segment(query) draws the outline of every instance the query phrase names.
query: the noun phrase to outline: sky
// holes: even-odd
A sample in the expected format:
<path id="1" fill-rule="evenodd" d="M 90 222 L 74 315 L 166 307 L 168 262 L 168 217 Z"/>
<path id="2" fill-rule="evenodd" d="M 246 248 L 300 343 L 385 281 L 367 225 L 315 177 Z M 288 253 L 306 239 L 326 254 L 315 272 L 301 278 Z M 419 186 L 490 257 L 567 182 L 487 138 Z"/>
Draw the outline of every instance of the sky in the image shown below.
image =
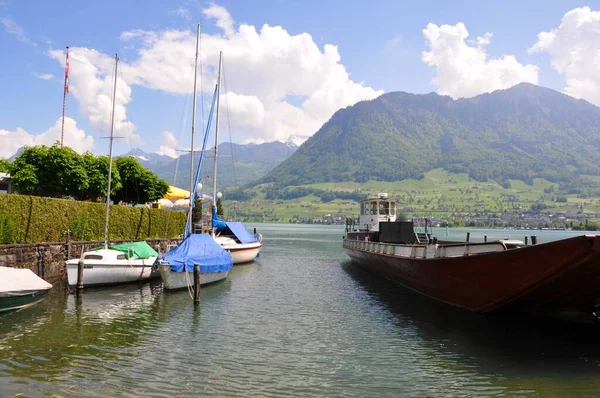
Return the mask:
<path id="1" fill-rule="evenodd" d="M 523 81 L 545 86 L 600 106 L 600 4 L 569 1 L 438 1 L 272 0 L 207 2 L 199 0 L 126 0 L 84 1 L 0 0 L 0 158 L 8 158 L 24 145 L 51 145 L 61 138 L 66 45 L 70 47 L 69 91 L 65 106 L 64 143 L 77 151 L 107 155 L 110 130 L 115 53 L 119 58 L 114 125 L 115 136 L 114 153 L 123 154 L 134 148 L 175 157 L 190 146 L 194 62 L 197 24 L 202 24 L 198 73 L 197 142 L 205 124 L 217 76 L 219 52 L 223 53 L 219 140 L 249 144 L 294 138 L 299 143 L 313 135 L 337 110 L 394 90 L 415 93 L 435 92 L 455 98 L 468 97 L 510 87 Z"/>

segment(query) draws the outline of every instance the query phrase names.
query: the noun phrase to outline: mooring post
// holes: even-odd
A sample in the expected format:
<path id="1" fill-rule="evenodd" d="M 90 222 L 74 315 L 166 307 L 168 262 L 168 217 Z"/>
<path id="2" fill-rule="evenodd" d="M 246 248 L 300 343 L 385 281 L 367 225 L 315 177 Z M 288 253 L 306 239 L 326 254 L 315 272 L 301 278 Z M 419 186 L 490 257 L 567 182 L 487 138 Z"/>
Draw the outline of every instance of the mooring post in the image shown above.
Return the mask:
<path id="1" fill-rule="evenodd" d="M 84 262 L 81 258 L 78 263 L 77 280 L 77 291 L 79 295 L 82 292 L 83 288 L 83 278 Z"/>
<path id="2" fill-rule="evenodd" d="M 41 277 L 43 279 L 42 260 L 42 253 L 39 246 L 36 246 L 37 256 L 37 276 Z"/>
<path id="3" fill-rule="evenodd" d="M 69 260 L 70 258 L 71 248 L 70 229 L 67 229 L 66 234 L 66 260 Z"/>
<path id="4" fill-rule="evenodd" d="M 536 245 L 537 243 L 537 236 L 533 235 L 531 237 L 531 241 L 532 245 Z"/>
<path id="5" fill-rule="evenodd" d="M 487 242 L 488 240 L 487 235 L 484 235 L 484 242 Z"/>
<path id="6" fill-rule="evenodd" d="M 470 232 L 467 232 L 466 237 L 466 242 L 469 242 L 470 240 Z"/>
<path id="7" fill-rule="evenodd" d="M 525 236 L 525 245 L 528 245 L 528 236 Z"/>
<path id="8" fill-rule="evenodd" d="M 194 264 L 194 302 L 196 303 L 200 302 L 200 265 L 198 264 Z"/>

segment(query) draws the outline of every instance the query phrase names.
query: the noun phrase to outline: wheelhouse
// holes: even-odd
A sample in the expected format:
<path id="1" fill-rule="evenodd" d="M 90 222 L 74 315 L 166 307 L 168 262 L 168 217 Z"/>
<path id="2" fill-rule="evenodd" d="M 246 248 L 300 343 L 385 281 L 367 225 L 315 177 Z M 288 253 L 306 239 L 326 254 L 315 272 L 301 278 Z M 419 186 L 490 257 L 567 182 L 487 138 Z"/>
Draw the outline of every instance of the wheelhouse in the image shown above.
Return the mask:
<path id="1" fill-rule="evenodd" d="M 396 221 L 396 200 L 388 198 L 386 193 L 381 193 L 375 198 L 370 198 L 360 202 L 359 230 L 375 231 L 379 231 L 379 222 L 392 221 Z"/>

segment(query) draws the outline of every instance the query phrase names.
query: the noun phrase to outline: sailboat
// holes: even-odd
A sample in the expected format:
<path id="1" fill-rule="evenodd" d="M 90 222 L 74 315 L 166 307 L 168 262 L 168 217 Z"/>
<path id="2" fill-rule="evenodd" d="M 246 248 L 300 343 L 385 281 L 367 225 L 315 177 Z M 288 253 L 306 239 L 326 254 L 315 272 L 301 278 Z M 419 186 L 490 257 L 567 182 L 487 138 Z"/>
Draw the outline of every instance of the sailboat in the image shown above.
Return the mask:
<path id="1" fill-rule="evenodd" d="M 251 262 L 258 256 L 262 245 L 262 236 L 258 234 L 253 235 L 246 229 L 242 222 L 222 221 L 217 214 L 216 200 L 221 195 L 217 191 L 218 142 L 219 110 L 219 106 L 220 88 L 217 99 L 215 130 L 214 159 L 213 170 L 212 191 L 213 195 L 211 236 L 220 246 L 231 254 L 232 258 L 233 264 L 239 264 Z M 220 87 L 222 56 L 222 52 L 220 53 L 217 87 Z"/>
<path id="2" fill-rule="evenodd" d="M 206 144 L 216 99 L 218 104 L 219 81 L 217 83 L 209 116 L 199 163 L 194 177 L 193 169 L 194 161 L 194 144 L 195 126 L 197 69 L 200 34 L 200 24 L 197 29 L 196 53 L 194 71 L 194 86 L 190 159 L 190 200 L 183 240 L 174 248 L 162 256 L 159 261 L 159 268 L 164 287 L 168 290 L 182 289 L 193 285 L 193 279 L 191 275 L 196 264 L 200 265 L 200 284 L 203 285 L 216 282 L 225 279 L 233 264 L 231 255 L 218 244 L 209 234 L 192 234 L 192 212 L 197 191 L 199 177 L 204 156 Z"/>
<path id="3" fill-rule="evenodd" d="M 83 286 L 120 284 L 148 279 L 152 277 L 158 277 L 157 273 L 152 271 L 152 267 L 158 257 L 158 253 L 144 241 L 112 245 L 108 245 L 108 237 L 112 167 L 112 154 L 114 135 L 114 121 L 117 81 L 117 74 L 119 57 L 115 54 L 115 69 L 112 106 L 109 159 L 109 167 L 107 188 L 105 220 L 104 247 L 87 251 L 82 253 L 80 258 L 67 260 L 67 272 L 69 285 L 73 286 L 77 284 L 78 266 L 79 262 L 83 262 Z"/>

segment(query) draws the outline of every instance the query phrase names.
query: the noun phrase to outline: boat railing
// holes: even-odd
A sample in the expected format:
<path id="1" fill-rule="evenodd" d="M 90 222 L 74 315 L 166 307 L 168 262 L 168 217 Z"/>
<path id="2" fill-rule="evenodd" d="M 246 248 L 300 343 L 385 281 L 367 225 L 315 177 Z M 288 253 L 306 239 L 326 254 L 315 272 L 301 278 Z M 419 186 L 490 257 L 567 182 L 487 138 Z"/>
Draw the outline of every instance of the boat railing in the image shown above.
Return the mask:
<path id="1" fill-rule="evenodd" d="M 425 245 L 414 244 L 410 245 L 404 244 L 397 244 L 377 242 L 361 240 L 353 240 L 345 239 L 342 245 L 347 248 L 402 257 L 419 259 L 420 258 L 426 259 L 435 258 L 462 257 L 467 256 L 508 250 L 507 246 L 501 241 L 468 243 L 468 242 L 443 245 L 436 243 Z"/>

